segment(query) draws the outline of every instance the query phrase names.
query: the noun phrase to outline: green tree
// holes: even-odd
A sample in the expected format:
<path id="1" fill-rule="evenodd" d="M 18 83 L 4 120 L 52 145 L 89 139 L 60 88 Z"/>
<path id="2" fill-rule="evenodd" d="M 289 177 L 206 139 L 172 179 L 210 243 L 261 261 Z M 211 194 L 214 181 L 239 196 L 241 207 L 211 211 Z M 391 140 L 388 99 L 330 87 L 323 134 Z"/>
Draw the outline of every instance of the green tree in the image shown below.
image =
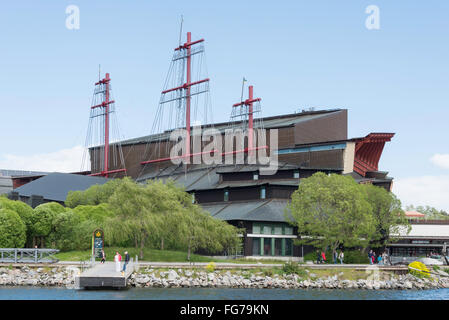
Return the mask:
<path id="1" fill-rule="evenodd" d="M 25 224 L 21 219 L 19 215 L 14 211 L 9 209 L 1 208 L 0 211 L 0 247 L 7 248 L 21 248 L 25 245 L 26 237 L 26 228 Z"/>
<path id="2" fill-rule="evenodd" d="M 410 231 L 411 227 L 401 207 L 401 202 L 393 193 L 389 192 L 383 188 L 368 184 L 362 184 L 360 186 L 366 194 L 367 199 L 372 208 L 372 213 L 375 220 L 376 232 L 371 239 L 371 246 L 376 247 L 380 247 L 384 246 L 389 242 L 396 240 L 400 230 L 406 230 L 407 234 Z"/>
<path id="3" fill-rule="evenodd" d="M 370 239 L 372 239 L 376 231 L 375 220 L 372 213 L 372 208 L 367 200 L 366 195 L 352 177 L 333 174 L 329 175 L 319 172 L 312 176 L 302 180 L 297 190 L 293 193 L 291 203 L 287 206 L 286 217 L 293 224 L 297 226 L 301 238 L 295 242 L 299 244 L 310 244 L 316 247 L 324 249 L 329 247 L 332 251 L 341 245 L 348 247 L 362 246 L 366 247 Z"/>
<path id="4" fill-rule="evenodd" d="M 432 220 L 445 220 L 449 219 L 449 215 L 446 211 L 442 210 L 439 210 L 433 207 L 426 205 L 428 206 L 418 206 L 416 207 L 412 205 L 410 205 L 406 207 L 407 212 L 408 211 L 416 211 L 425 214 L 425 219 Z"/>
<path id="5" fill-rule="evenodd" d="M 5 197 L 0 197 L 0 208 L 9 209 L 16 212 L 20 216 L 21 220 L 25 223 L 26 229 L 26 239 L 27 237 L 26 244 L 31 247 L 32 237 L 31 231 L 32 229 L 32 219 L 33 209 L 28 205 L 24 202 L 15 200 L 11 200 Z"/>
<path id="6" fill-rule="evenodd" d="M 34 208 L 32 218 L 32 225 L 33 245 L 35 245 L 39 242 L 41 247 L 45 247 L 45 241 L 55 230 L 55 220 L 58 215 L 66 211 L 64 207 L 58 203 L 54 202 L 48 202 L 40 205 Z"/>

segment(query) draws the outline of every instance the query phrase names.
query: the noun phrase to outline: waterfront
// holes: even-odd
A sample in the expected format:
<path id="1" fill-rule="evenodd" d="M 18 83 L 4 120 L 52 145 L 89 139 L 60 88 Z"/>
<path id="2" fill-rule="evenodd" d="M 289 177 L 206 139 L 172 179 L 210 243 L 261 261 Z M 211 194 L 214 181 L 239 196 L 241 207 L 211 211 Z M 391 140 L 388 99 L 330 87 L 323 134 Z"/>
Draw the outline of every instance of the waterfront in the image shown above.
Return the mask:
<path id="1" fill-rule="evenodd" d="M 79 290 L 56 287 L 0 287 L 0 300 L 449 300 L 449 289 L 421 290 L 341 290 L 316 289 L 245 289 L 223 288 L 131 288 L 124 290 Z"/>

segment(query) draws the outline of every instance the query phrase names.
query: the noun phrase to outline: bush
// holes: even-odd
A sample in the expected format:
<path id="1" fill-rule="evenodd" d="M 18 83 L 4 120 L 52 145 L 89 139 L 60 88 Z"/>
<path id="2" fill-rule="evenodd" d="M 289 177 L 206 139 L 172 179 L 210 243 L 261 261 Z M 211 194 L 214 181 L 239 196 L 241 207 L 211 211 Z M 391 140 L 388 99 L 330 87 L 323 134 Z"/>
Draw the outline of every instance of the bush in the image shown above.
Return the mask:
<path id="1" fill-rule="evenodd" d="M 414 261 L 408 265 L 409 273 L 419 278 L 430 278 L 430 272 L 427 268 L 426 265 L 418 261 Z"/>
<path id="2" fill-rule="evenodd" d="M 216 265 L 215 264 L 214 262 L 211 262 L 205 267 L 208 272 L 214 272 L 215 270 Z"/>
<path id="3" fill-rule="evenodd" d="M 21 248 L 25 245 L 26 239 L 26 228 L 25 223 L 21 220 L 20 216 L 16 212 L 9 209 L 0 209 L 0 247 L 7 248 Z"/>
<path id="4" fill-rule="evenodd" d="M 285 263 L 282 268 L 283 272 L 287 274 L 297 274 L 299 271 L 299 267 L 298 263 L 291 261 L 289 261 Z"/>

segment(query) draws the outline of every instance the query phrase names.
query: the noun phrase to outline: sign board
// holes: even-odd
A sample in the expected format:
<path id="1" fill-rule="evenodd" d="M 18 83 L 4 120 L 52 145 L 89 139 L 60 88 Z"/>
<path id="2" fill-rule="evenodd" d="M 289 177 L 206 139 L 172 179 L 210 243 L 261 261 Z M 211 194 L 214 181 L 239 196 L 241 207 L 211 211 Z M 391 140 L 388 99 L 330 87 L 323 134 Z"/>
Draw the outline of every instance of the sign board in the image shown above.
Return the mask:
<path id="1" fill-rule="evenodd" d="M 104 234 L 102 230 L 100 229 L 96 229 L 93 233 L 93 238 L 92 243 L 93 241 L 92 250 L 92 255 L 96 258 L 101 258 L 101 251 L 104 247 Z"/>

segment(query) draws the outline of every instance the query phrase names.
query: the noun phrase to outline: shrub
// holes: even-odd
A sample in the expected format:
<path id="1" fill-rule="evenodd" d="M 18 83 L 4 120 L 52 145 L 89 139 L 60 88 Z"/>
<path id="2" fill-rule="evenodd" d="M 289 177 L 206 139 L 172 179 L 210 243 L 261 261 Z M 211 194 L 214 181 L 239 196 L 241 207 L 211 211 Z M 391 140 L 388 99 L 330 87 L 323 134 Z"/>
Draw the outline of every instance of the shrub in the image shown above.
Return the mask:
<path id="1" fill-rule="evenodd" d="M 207 266 L 206 264 L 206 267 L 205 267 L 208 272 L 214 272 L 215 270 L 216 265 L 215 264 L 214 262 L 210 262 Z"/>
<path id="2" fill-rule="evenodd" d="M 426 265 L 418 261 L 414 261 L 408 265 L 409 271 L 409 273 L 419 278 L 430 278 L 430 272 L 426 266 Z"/>
<path id="3" fill-rule="evenodd" d="M 0 209 L 0 247 L 7 248 L 21 248 L 25 245 L 26 239 L 26 228 L 25 223 L 21 220 L 20 216 L 16 212 L 9 209 Z"/>
<path id="4" fill-rule="evenodd" d="M 299 271 L 299 267 L 298 263 L 291 261 L 289 261 L 285 263 L 282 268 L 283 272 L 287 274 L 297 274 Z"/>

